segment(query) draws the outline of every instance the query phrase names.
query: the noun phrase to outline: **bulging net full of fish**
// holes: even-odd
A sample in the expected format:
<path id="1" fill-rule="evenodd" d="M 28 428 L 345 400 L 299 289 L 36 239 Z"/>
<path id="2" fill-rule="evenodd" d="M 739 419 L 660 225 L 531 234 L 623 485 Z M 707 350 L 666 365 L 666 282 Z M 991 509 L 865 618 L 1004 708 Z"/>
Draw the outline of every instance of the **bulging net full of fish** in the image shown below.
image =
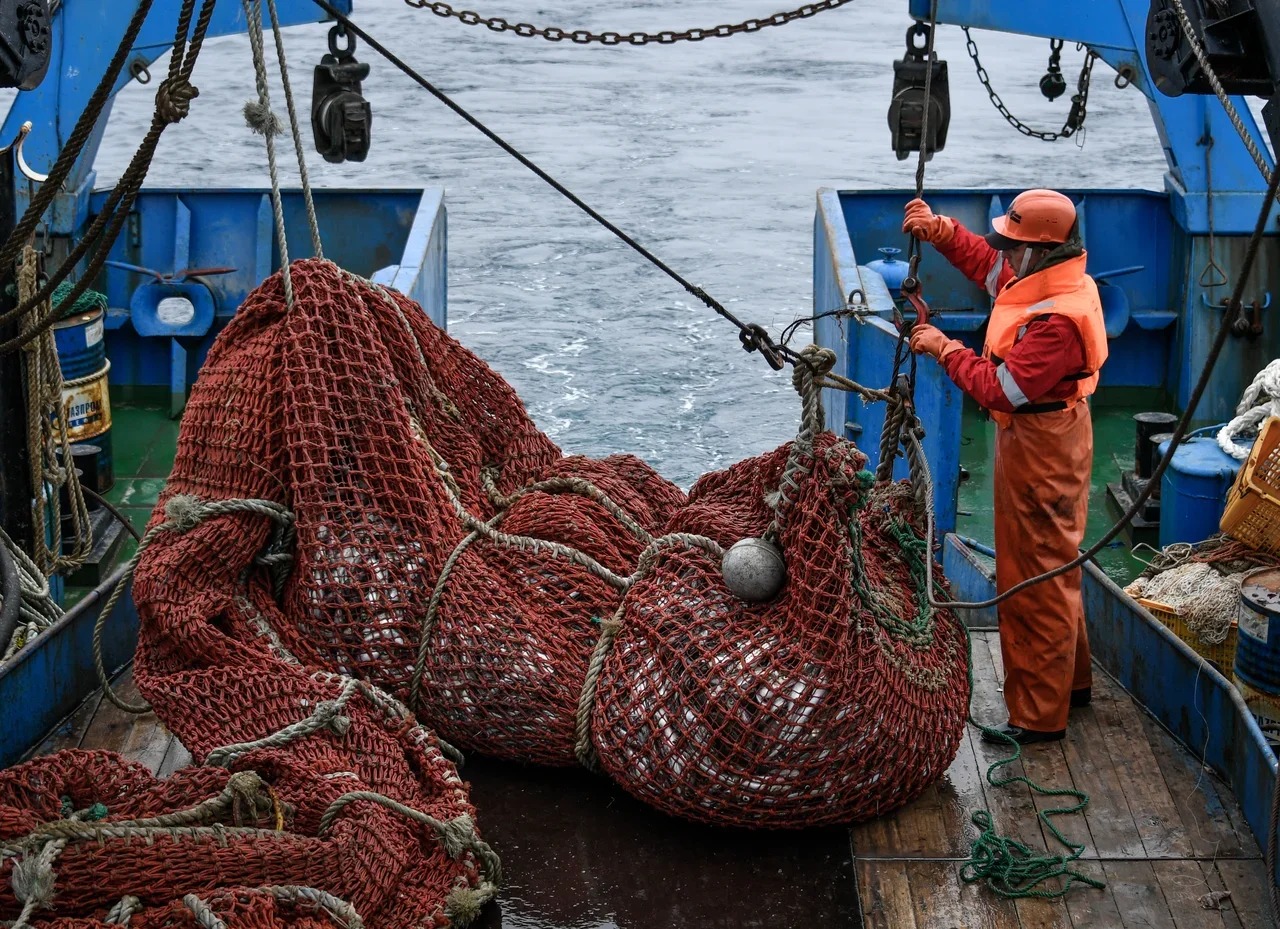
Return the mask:
<path id="1" fill-rule="evenodd" d="M 405 702 L 427 728 L 459 748 L 525 763 L 595 766 L 640 799 L 679 816 L 719 824 L 783 829 L 857 820 L 889 811 L 917 795 L 949 766 L 963 733 L 969 697 L 965 632 L 953 613 L 931 609 L 925 596 L 925 559 L 933 557 L 906 486 L 875 483 L 855 445 L 825 432 L 703 477 L 687 495 L 637 458 L 567 456 L 533 423 L 511 385 L 402 296 L 354 277 L 322 259 L 293 264 L 294 304 L 287 307 L 278 274 L 252 294 L 211 350 L 184 415 L 174 470 L 152 525 L 161 525 L 171 501 L 266 500 L 291 514 L 285 531 L 277 519 L 246 512 L 209 516 L 192 529 L 157 533 L 140 563 L 135 596 L 143 619 L 137 678 L 140 689 L 198 758 L 210 727 L 244 742 L 272 729 L 258 708 L 299 705 L 282 681 L 323 672 L 363 681 Z M 732 595 L 721 577 L 720 552 L 773 527 L 787 564 L 787 585 L 770 603 L 751 605 Z M 800 466 L 785 519 L 778 519 L 778 482 L 793 463 Z"/>

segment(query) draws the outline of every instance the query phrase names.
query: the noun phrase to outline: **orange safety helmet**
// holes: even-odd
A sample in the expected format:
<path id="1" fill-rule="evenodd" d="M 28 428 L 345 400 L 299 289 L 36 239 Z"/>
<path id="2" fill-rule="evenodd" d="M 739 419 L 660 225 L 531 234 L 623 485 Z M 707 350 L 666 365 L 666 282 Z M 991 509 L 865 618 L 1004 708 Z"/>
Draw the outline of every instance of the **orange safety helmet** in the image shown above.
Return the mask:
<path id="1" fill-rule="evenodd" d="M 1065 243 L 1076 223 L 1076 208 L 1068 197 L 1056 191 L 1045 189 L 1032 189 L 1019 194 L 1011 203 L 1006 214 L 995 219 L 992 224 L 994 231 L 986 236 L 987 243 L 999 250 L 1009 250 L 1020 244 L 1051 245 Z"/>

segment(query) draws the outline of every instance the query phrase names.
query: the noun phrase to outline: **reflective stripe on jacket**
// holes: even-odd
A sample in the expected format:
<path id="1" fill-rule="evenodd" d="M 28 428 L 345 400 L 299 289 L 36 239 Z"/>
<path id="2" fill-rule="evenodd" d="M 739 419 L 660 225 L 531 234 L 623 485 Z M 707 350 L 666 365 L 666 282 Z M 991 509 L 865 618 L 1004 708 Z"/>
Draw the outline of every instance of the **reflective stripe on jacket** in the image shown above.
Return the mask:
<path id="1" fill-rule="evenodd" d="M 1073 375 L 1074 388 L 1064 399 L 1068 408 L 1092 394 L 1097 386 L 1101 367 L 1108 355 L 1108 346 L 1100 300 L 1095 282 L 1085 273 L 1086 255 L 1082 255 L 1005 284 L 995 301 L 988 324 L 983 355 L 998 365 L 1025 333 L 1028 325 L 1041 317 L 1050 316 L 1069 319 L 1078 331 L 1085 355 L 1084 368 Z M 1010 414 L 993 411 L 992 416 L 999 425 L 1006 428 L 1011 421 Z M 1027 404 L 1034 406 L 1042 397 L 1026 397 Z"/>

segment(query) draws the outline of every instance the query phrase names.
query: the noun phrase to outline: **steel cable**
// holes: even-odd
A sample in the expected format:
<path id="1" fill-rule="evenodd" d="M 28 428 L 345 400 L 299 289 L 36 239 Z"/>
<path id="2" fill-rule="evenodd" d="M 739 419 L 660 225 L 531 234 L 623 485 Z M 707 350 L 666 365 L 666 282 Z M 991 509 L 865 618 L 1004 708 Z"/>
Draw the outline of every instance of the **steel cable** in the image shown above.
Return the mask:
<path id="1" fill-rule="evenodd" d="M 783 366 L 770 358 L 783 359 L 793 364 L 804 364 L 800 354 L 786 345 L 777 344 L 761 326 L 743 322 L 700 287 L 693 284 L 616 225 L 610 221 L 456 102 L 374 38 L 326 0 L 313 0 L 318 6 L 380 54 L 390 63 L 566 198 L 590 217 L 625 243 L 708 307 L 738 328 L 740 340 L 748 350 L 759 350 L 775 370 Z"/>

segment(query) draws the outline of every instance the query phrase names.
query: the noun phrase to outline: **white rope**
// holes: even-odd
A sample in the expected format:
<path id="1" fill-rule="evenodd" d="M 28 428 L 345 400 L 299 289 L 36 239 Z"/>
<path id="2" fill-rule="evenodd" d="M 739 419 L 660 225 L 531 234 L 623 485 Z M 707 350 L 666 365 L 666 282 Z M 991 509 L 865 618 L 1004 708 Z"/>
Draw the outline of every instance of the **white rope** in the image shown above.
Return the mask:
<path id="1" fill-rule="evenodd" d="M 308 219 L 314 256 L 323 259 L 323 250 L 298 118 L 288 72 L 288 68 L 282 33 L 275 0 L 267 0 L 267 6 L 271 21 L 292 137 L 297 157 L 305 207 Z"/>
<path id="2" fill-rule="evenodd" d="M 272 191 L 272 199 L 276 236 L 281 258 L 283 289 L 287 308 L 292 311 L 294 304 L 294 297 L 275 146 L 275 136 L 282 132 L 279 119 L 271 108 L 268 88 L 262 25 L 263 17 L 261 0 L 240 0 L 246 15 L 254 67 L 258 100 L 245 103 L 244 112 L 247 123 L 252 130 L 264 136 Z"/>
<path id="3" fill-rule="evenodd" d="M 6 661 L 35 636 L 51 627 L 63 614 L 61 608 L 53 601 L 46 577 L 32 559 L 0 528 L 0 542 L 10 553 L 18 570 L 21 592 L 20 622 L 9 643 L 0 643 L 0 647 L 8 645 L 0 656 L 0 663 Z"/>
<path id="4" fill-rule="evenodd" d="M 1224 452 L 1239 460 L 1247 460 L 1252 448 L 1252 439 L 1245 445 L 1236 441 L 1239 436 L 1256 436 L 1262 424 L 1271 416 L 1280 416 L 1280 358 L 1273 361 L 1262 370 L 1244 392 L 1236 410 L 1237 416 L 1217 433 L 1217 442 Z"/>
<path id="5" fill-rule="evenodd" d="M 1157 602 L 1169 608 L 1185 620 L 1189 629 L 1205 644 L 1218 645 L 1225 641 L 1238 611 L 1241 583 L 1247 573 L 1223 575 L 1211 563 L 1189 562 L 1174 567 L 1150 578 L 1138 578 L 1126 588 L 1126 593 Z"/>

